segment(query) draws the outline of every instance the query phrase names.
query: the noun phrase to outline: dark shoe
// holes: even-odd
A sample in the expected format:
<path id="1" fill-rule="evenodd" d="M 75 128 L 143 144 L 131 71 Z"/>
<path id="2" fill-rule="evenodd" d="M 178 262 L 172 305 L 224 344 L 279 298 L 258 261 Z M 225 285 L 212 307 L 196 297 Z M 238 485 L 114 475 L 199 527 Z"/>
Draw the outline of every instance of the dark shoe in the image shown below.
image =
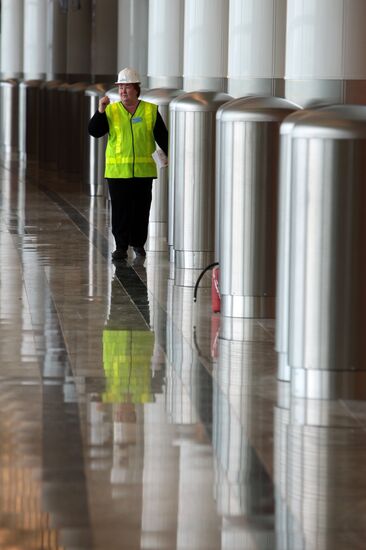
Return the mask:
<path id="1" fill-rule="evenodd" d="M 133 247 L 134 253 L 135 251 L 136 256 L 144 257 L 146 256 L 146 252 L 144 248 L 142 247 Z"/>
<path id="2" fill-rule="evenodd" d="M 112 260 L 122 260 L 127 258 L 127 251 L 124 249 L 116 249 L 112 254 Z"/>

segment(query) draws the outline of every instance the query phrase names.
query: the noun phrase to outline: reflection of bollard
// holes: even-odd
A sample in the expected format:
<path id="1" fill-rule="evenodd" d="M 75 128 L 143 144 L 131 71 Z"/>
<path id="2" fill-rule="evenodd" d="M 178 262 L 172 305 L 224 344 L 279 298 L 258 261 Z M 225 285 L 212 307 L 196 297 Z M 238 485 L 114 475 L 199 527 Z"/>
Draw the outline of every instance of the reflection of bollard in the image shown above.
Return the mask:
<path id="1" fill-rule="evenodd" d="M 264 412 L 262 408 L 268 406 L 257 392 L 273 359 L 268 352 L 272 348 L 272 344 L 264 345 L 258 342 L 234 340 L 225 340 L 220 337 L 218 360 L 213 372 L 214 383 L 213 406 L 213 435 L 212 442 L 215 455 L 215 499 L 219 515 L 226 517 L 222 529 L 228 543 L 221 548 L 261 548 L 269 550 L 275 548 L 273 530 L 256 529 L 259 510 L 263 513 L 262 521 L 272 520 L 274 490 L 271 478 L 266 470 L 259 442 L 262 438 L 268 417 L 268 410 Z M 257 441 L 256 449 L 253 444 L 253 438 Z"/>
<path id="2" fill-rule="evenodd" d="M 298 122 L 292 132 L 292 176 L 290 242 L 289 347 L 289 362 L 291 369 L 292 394 L 299 397 L 364 399 L 366 395 L 366 343 L 361 327 L 366 305 L 365 279 L 366 275 L 365 251 L 366 247 L 366 226 L 364 212 L 366 200 L 365 182 L 366 176 L 366 107 L 356 106 L 338 106 L 317 111 Z"/>
<path id="3" fill-rule="evenodd" d="M 19 152 L 21 157 L 25 158 L 29 161 L 39 161 L 39 132 L 40 110 L 40 87 L 43 81 L 41 80 L 29 80 L 20 82 L 19 87 Z"/>
<path id="4" fill-rule="evenodd" d="M 295 399 L 291 397 L 289 424 L 284 435 L 287 443 L 285 499 L 288 508 L 287 523 L 287 546 L 280 546 L 291 550 L 297 548 L 308 550 L 317 549 L 349 548 L 348 540 L 351 533 L 357 533 L 356 538 L 363 546 L 365 530 L 363 514 L 355 514 L 351 512 L 362 509 L 364 500 L 364 480 L 357 475 L 358 454 L 360 442 L 364 437 L 364 433 L 357 420 L 349 414 L 348 418 L 341 403 L 327 400 Z M 352 510 L 348 512 L 345 502 L 352 502 Z"/>
<path id="5" fill-rule="evenodd" d="M 220 205 L 218 246 L 219 250 L 221 303 L 221 311 L 224 316 L 242 318 L 274 318 L 275 304 L 276 239 L 277 223 L 277 197 L 279 128 L 283 119 L 299 107 L 281 98 L 269 97 L 250 97 L 235 100 L 223 105 L 216 116 L 220 126 L 220 170 L 219 195 L 217 199 Z"/>
<path id="6" fill-rule="evenodd" d="M 227 94 L 214 92 L 192 92 L 180 96 L 174 100 L 174 124 L 175 128 L 174 161 L 174 245 L 176 279 L 178 283 L 181 275 L 185 277 L 179 270 L 201 270 L 213 261 L 214 253 L 215 178 L 215 152 L 216 148 L 215 135 L 216 126 L 215 124 L 217 108 L 232 98 Z M 192 273 L 195 279 L 196 274 Z"/>
<path id="7" fill-rule="evenodd" d="M 0 147 L 7 151 L 17 150 L 18 145 L 18 124 L 19 94 L 18 81 L 11 79 L 0 81 Z"/>
<path id="8" fill-rule="evenodd" d="M 105 196 L 107 193 L 107 187 L 104 180 L 105 160 L 105 151 L 107 139 L 106 137 L 96 139 L 88 134 L 85 137 L 84 172 L 84 181 L 87 187 L 87 190 L 90 196 Z M 83 129 L 86 132 L 88 122 L 98 108 L 99 100 L 106 94 L 108 87 L 103 84 L 96 84 L 85 89 L 85 101 Z"/>
<path id="9" fill-rule="evenodd" d="M 154 182 L 152 192 L 152 199 L 149 222 L 148 240 L 145 247 L 149 250 L 165 251 L 167 247 L 168 217 L 168 167 L 158 169 L 158 177 Z M 167 88 L 156 88 L 141 93 L 140 98 L 145 101 L 158 105 L 158 109 L 167 127 L 169 127 L 169 104 L 173 98 L 182 93 L 182 90 Z"/>

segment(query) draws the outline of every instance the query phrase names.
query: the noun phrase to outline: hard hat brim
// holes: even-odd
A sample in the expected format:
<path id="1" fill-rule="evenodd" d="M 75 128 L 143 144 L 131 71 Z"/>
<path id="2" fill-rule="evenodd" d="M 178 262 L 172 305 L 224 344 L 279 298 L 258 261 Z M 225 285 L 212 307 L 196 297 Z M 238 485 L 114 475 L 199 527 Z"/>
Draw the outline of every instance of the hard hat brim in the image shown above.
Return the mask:
<path id="1" fill-rule="evenodd" d="M 117 85 L 120 84 L 141 84 L 141 82 L 140 81 L 130 82 L 122 82 L 116 81 L 118 82 L 113 83 Z"/>

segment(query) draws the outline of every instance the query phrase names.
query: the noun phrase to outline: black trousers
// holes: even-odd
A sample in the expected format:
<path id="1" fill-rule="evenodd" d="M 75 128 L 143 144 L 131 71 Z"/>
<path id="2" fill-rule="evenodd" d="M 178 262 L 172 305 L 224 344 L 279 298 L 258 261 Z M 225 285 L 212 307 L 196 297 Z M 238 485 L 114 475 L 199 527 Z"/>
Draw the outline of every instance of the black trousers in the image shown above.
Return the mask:
<path id="1" fill-rule="evenodd" d="M 108 178 L 108 184 L 112 210 L 112 231 L 116 244 L 116 248 L 126 250 L 129 245 L 133 247 L 143 247 L 147 239 L 149 218 L 152 196 L 152 178 L 132 178 L 126 179 Z"/>

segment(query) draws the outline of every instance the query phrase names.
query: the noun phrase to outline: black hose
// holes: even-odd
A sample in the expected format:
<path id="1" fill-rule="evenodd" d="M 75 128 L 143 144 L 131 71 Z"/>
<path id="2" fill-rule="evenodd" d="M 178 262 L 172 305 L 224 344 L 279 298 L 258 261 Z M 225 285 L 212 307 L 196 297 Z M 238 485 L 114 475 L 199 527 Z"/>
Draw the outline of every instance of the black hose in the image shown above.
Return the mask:
<path id="1" fill-rule="evenodd" d="M 216 266 L 219 265 L 219 262 L 216 262 L 209 264 L 200 274 L 195 285 L 194 290 L 194 302 L 196 302 L 197 296 L 198 287 L 201 280 L 205 273 L 210 269 L 211 269 Z"/>

